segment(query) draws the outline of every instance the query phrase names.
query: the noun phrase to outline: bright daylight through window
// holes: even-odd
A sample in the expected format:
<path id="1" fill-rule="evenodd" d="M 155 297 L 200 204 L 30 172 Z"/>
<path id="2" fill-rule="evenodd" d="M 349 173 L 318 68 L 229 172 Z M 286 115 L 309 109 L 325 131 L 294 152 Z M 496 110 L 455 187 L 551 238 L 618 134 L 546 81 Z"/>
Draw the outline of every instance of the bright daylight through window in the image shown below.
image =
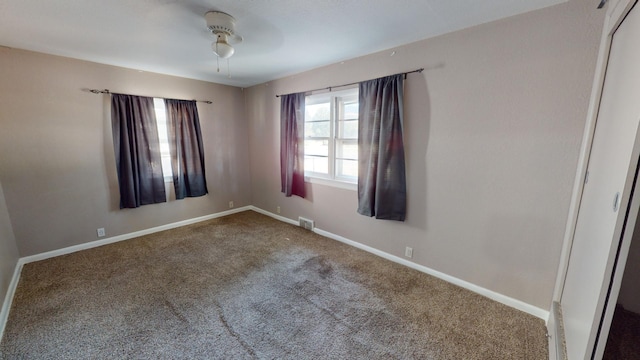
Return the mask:
<path id="1" fill-rule="evenodd" d="M 154 109 L 155 111 L 157 128 L 159 140 L 164 181 L 169 182 L 173 180 L 169 142 L 168 135 L 168 127 L 166 115 L 166 109 L 164 100 L 161 98 L 154 98 Z"/>
<path id="2" fill-rule="evenodd" d="M 310 95 L 305 100 L 304 159 L 305 177 L 329 179 L 357 184 L 358 167 L 358 88 L 353 88 L 344 90 Z"/>

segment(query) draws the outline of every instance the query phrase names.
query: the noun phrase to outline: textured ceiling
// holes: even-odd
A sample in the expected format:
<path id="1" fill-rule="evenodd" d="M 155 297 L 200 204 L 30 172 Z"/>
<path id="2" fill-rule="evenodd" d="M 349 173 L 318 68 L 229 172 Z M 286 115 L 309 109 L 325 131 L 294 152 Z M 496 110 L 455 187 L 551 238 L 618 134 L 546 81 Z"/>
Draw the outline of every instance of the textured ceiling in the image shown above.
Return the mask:
<path id="1" fill-rule="evenodd" d="M 245 87 L 330 64 L 533 10 L 561 3 L 567 0 L 312 0 L 24 0 L 0 0 L 0 45 L 87 60 L 107 64 Z M 235 46 L 236 51 L 229 61 L 231 78 L 227 76 L 227 62 L 220 61 L 220 72 L 216 72 L 216 58 L 211 49 L 212 36 L 206 28 L 204 13 L 211 10 L 223 11 L 236 17 L 236 31 L 245 38 L 244 42 Z"/>

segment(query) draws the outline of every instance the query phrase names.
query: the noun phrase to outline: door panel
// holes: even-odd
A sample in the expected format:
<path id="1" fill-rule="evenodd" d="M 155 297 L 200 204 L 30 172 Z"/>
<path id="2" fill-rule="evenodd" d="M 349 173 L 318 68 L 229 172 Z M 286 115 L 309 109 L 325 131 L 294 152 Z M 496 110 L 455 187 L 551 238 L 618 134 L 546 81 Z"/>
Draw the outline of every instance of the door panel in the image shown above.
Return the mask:
<path id="1" fill-rule="evenodd" d="M 589 162 L 589 172 L 588 181 L 584 187 L 564 288 L 561 299 L 568 359 L 587 359 L 591 357 L 597 330 L 603 310 L 604 301 L 611 277 L 611 270 L 621 232 L 637 160 L 632 158 L 636 144 L 636 135 L 640 113 L 640 39 L 640 11 L 637 7 L 632 10 L 613 36 L 611 50 Z M 618 209 L 614 210 L 615 195 L 618 194 Z"/>

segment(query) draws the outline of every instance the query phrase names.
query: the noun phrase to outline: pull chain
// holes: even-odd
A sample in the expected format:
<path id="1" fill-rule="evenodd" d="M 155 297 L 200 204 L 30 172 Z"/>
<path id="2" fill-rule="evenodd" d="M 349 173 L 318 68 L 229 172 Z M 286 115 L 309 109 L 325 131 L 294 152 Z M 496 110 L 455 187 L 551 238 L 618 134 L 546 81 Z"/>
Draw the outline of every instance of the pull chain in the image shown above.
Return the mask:
<path id="1" fill-rule="evenodd" d="M 217 72 L 220 72 L 219 60 L 219 56 L 217 54 L 219 54 L 218 49 L 218 41 L 216 41 L 216 52 L 217 66 Z"/>

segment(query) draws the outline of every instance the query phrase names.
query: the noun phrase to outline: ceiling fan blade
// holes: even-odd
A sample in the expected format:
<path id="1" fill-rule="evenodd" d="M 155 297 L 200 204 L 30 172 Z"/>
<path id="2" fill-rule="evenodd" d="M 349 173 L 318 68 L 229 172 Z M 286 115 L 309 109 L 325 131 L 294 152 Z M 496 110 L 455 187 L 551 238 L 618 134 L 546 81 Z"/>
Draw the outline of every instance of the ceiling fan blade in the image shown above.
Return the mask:
<path id="1" fill-rule="evenodd" d="M 233 34 L 228 36 L 228 42 L 232 44 L 238 44 L 242 42 L 243 41 L 243 37 L 237 34 Z"/>

